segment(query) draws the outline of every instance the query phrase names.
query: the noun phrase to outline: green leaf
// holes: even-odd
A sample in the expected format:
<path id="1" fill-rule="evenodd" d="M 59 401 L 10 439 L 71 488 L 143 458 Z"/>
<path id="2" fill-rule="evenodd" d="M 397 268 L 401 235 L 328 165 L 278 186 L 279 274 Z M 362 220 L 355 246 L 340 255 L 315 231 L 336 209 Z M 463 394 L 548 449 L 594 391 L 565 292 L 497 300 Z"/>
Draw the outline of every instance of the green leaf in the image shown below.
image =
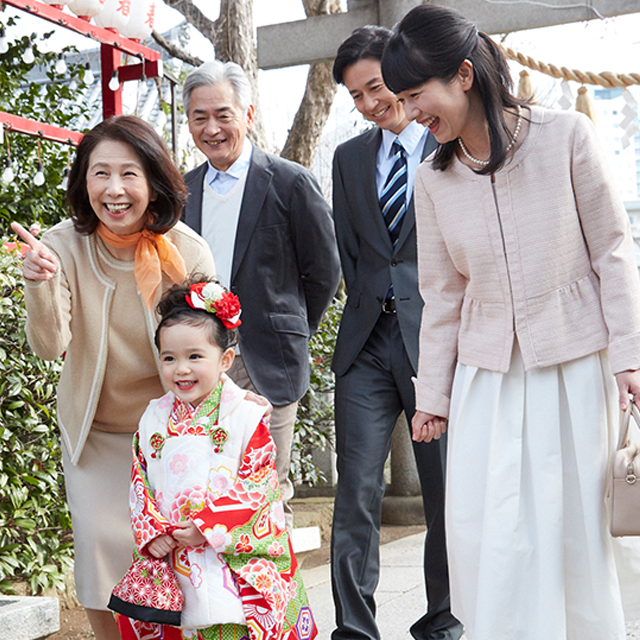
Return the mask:
<path id="1" fill-rule="evenodd" d="M 41 481 L 36 478 L 32 476 L 23 476 L 23 481 L 36 486 L 40 486 L 41 482 Z"/>

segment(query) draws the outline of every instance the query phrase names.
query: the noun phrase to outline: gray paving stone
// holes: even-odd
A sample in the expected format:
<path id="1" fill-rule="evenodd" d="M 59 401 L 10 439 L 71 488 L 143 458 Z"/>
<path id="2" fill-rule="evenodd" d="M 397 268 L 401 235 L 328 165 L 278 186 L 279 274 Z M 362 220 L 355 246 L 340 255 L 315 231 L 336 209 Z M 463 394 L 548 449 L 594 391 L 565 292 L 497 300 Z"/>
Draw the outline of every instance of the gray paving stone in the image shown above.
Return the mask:
<path id="1" fill-rule="evenodd" d="M 0 596 L 0 640 L 34 640 L 45 637 L 60 630 L 59 603 L 56 598 L 44 597 Z"/>
<path id="2" fill-rule="evenodd" d="M 422 565 L 424 534 L 417 534 L 381 546 L 381 573 L 379 586 L 376 593 L 377 611 L 377 618 L 382 640 L 412 640 L 408 628 L 425 610 L 426 599 L 422 574 Z M 334 607 L 331 592 L 330 572 L 329 565 L 306 570 L 302 568 L 302 575 L 319 631 L 317 640 L 329 640 L 335 625 Z M 627 640 L 640 640 L 640 621 L 627 623 Z"/>

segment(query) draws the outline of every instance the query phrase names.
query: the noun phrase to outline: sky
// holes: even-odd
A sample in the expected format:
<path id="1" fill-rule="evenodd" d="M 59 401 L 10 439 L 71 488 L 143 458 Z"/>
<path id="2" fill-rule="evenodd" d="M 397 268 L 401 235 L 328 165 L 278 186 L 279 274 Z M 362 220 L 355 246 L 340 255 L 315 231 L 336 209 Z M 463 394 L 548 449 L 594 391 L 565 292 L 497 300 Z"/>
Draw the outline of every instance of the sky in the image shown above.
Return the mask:
<path id="1" fill-rule="evenodd" d="M 587 71 L 640 72 L 640 13 L 613 18 L 512 33 L 505 37 L 504 42 L 513 48 L 540 61 Z M 277 148 L 282 146 L 304 90 L 307 72 L 307 67 L 294 67 L 289 69 L 260 72 L 260 102 L 272 142 Z M 256 27 L 268 24 L 304 19 L 304 12 L 301 0 L 254 0 L 254 22 Z M 25 14 L 8 7 L 5 14 L 13 12 L 23 16 L 18 29 L 10 30 L 9 37 L 30 33 L 37 29 L 41 31 L 50 30 L 52 25 L 41 20 L 24 18 Z M 163 31 L 183 20 L 181 14 L 158 1 L 156 30 Z M 559 92 L 559 83 L 533 71 L 530 76 L 540 94 Z M 216 0 L 196 0 L 196 4 L 211 20 L 218 17 L 220 3 Z M 214 52 L 205 39 L 194 38 L 194 53 L 204 59 L 210 58 Z M 70 42 L 70 32 L 61 29 L 61 34 L 49 41 L 53 49 Z M 350 99 L 342 87 L 336 101 L 339 109 L 350 109 Z M 73 44 L 82 49 L 94 45 L 89 39 L 73 36 Z M 515 64 L 512 68 L 516 81 L 521 67 Z"/>
<path id="2" fill-rule="evenodd" d="M 586 22 L 581 22 L 512 33 L 506 36 L 504 44 L 539 61 L 582 71 L 598 73 L 609 71 L 617 73 L 640 73 L 640 14 L 630 14 L 602 20 L 598 19 Z M 537 72 L 529 71 L 538 95 L 544 95 L 547 91 L 556 96 L 560 93 L 560 82 Z M 514 63 L 512 67 L 512 73 L 516 82 L 523 67 Z M 579 85 L 571 82 L 574 95 Z"/>

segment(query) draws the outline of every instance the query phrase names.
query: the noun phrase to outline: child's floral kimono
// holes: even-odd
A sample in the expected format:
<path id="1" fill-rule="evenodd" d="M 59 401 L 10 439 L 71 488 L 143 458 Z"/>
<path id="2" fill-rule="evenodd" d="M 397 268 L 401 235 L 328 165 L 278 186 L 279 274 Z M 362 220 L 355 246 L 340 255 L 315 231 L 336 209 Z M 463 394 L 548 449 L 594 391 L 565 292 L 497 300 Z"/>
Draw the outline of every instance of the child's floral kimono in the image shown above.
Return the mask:
<path id="1" fill-rule="evenodd" d="M 181 628 L 142 622 L 116 615 L 123 639 L 197 639 L 306 640 L 315 637 L 317 632 L 287 533 L 275 466 L 275 446 L 263 421 L 264 407 L 244 399 L 245 392 L 227 379 L 195 410 L 171 393 L 151 402 L 143 416 L 135 439 L 131 495 L 132 526 L 138 551 L 143 554 L 148 543 L 161 534 L 171 531 L 174 524 L 192 518 L 209 543 L 195 548 L 176 547 L 169 558 L 184 594 Z M 140 605 L 152 601 L 148 593 L 130 594 Z"/>

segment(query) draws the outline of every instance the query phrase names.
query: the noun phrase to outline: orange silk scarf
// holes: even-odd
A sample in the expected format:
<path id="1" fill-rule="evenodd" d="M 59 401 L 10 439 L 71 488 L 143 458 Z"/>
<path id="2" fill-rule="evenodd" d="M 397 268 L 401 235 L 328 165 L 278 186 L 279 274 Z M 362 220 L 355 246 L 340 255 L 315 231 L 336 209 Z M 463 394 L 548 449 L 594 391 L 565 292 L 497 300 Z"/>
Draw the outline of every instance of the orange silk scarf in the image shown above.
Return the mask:
<path id="1" fill-rule="evenodd" d="M 148 310 L 150 311 L 156 289 L 162 280 L 162 270 L 175 283 L 183 281 L 187 274 L 186 265 L 176 246 L 167 238 L 163 235 L 154 233 L 146 229 L 130 235 L 120 236 L 112 232 L 101 221 L 97 229 L 98 235 L 108 244 L 114 247 L 121 248 L 136 245 L 134 261 L 134 272 L 136 283 Z"/>

